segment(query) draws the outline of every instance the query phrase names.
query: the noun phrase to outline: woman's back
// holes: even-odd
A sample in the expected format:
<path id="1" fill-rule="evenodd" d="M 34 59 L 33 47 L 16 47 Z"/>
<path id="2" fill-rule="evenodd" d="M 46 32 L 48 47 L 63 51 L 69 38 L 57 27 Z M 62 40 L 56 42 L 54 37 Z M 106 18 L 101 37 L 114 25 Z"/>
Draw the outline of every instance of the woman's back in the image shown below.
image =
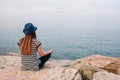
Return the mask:
<path id="1" fill-rule="evenodd" d="M 38 66 L 40 62 L 37 58 L 37 51 L 36 53 L 37 47 L 40 43 L 40 41 L 36 42 L 38 41 L 34 38 L 32 38 L 32 51 L 31 55 L 21 55 L 21 61 L 22 65 L 21 63 L 21 69 L 24 70 L 35 70 L 33 71 L 39 70 L 39 66 Z"/>

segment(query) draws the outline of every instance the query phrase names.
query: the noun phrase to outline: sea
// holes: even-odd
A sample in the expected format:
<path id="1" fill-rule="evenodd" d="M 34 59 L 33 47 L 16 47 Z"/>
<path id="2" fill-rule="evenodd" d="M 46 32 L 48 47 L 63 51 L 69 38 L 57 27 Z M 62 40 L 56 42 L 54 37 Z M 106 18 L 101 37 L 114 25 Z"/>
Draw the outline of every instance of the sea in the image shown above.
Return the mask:
<path id="1" fill-rule="evenodd" d="M 53 53 L 51 58 L 54 59 L 72 59 L 72 60 L 85 57 L 88 56 L 96 54 L 104 55 L 105 56 L 116 57 L 120 57 L 120 28 L 118 25 L 117 27 L 113 26 L 111 27 L 107 26 L 95 27 L 97 26 L 91 27 L 87 27 L 78 26 L 74 27 L 38 27 L 37 32 L 36 30 L 37 38 L 37 39 L 41 41 L 43 49 L 43 51 L 47 51 L 52 48 L 56 49 L 55 50 L 54 53 Z M 19 48 L 17 44 L 17 43 L 24 35 L 23 31 L 22 33 L 23 27 L 11 27 L 13 26 L 4 27 L 0 26 L 0 54 L 4 54 L 7 53 L 12 52 L 20 54 Z"/>

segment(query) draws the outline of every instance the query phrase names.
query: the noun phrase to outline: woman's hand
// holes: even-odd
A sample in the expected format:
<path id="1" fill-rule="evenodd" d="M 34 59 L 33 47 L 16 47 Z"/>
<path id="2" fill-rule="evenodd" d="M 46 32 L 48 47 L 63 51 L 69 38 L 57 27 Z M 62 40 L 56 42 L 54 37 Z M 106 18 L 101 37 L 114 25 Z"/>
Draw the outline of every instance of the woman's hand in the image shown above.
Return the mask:
<path id="1" fill-rule="evenodd" d="M 53 53 L 54 51 L 54 49 L 51 49 L 47 52 L 49 53 Z"/>

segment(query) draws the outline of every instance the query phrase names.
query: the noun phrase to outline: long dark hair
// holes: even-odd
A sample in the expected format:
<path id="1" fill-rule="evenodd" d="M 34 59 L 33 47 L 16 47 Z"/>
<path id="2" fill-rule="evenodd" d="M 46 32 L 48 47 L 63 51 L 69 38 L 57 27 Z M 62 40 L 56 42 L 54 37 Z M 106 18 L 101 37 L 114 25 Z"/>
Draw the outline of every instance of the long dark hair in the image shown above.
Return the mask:
<path id="1" fill-rule="evenodd" d="M 24 55 L 31 55 L 32 53 L 32 38 L 35 38 L 36 40 L 36 33 L 34 32 L 30 34 L 25 34 L 25 37 L 21 40 L 20 44 L 21 54 Z"/>

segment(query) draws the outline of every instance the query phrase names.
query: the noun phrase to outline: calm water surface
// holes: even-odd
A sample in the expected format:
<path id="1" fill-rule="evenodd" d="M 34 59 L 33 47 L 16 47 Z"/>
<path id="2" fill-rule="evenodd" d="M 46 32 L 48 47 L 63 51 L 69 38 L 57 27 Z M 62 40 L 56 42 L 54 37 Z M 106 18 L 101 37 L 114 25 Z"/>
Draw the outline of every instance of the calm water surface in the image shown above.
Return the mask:
<path id="1" fill-rule="evenodd" d="M 63 29 L 59 28 L 47 29 L 49 28 L 39 28 L 38 26 L 37 35 L 38 39 L 42 42 L 44 52 L 50 49 L 51 48 L 55 48 L 55 52 L 52 56 L 53 59 L 75 59 L 87 56 L 94 54 L 100 54 L 108 56 L 116 57 L 120 57 L 120 29 L 119 27 L 97 28 L 88 28 L 90 29 L 79 27 L 67 27 Z M 16 27 L 0 27 L 1 28 L 0 31 L 1 36 L 0 37 L 0 53 L 2 54 L 10 52 L 14 52 L 19 53 L 19 48 L 17 45 L 18 40 L 24 35 L 22 32 L 22 28 Z"/>

